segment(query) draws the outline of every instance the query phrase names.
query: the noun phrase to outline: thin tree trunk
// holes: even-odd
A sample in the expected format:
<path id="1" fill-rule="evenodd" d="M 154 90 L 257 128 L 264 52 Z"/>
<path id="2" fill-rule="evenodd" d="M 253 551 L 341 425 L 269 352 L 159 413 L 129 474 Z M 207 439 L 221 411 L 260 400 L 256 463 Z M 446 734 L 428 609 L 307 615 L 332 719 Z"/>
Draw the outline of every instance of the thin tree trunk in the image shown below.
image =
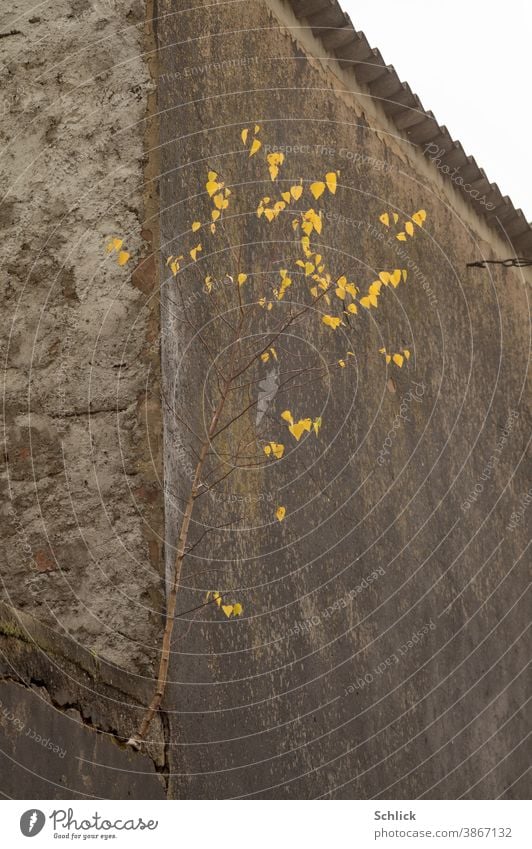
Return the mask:
<path id="1" fill-rule="evenodd" d="M 140 724 L 138 731 L 127 741 L 127 745 L 138 750 L 148 731 L 150 725 L 162 702 L 167 685 L 172 636 L 175 622 L 175 614 L 178 589 L 182 565 L 185 555 L 190 523 L 199 486 L 201 482 L 203 468 L 212 436 L 215 434 L 216 428 L 226 400 L 228 391 L 232 380 L 228 379 L 225 383 L 218 406 L 213 415 L 206 440 L 202 443 L 197 464 L 195 471 L 180 530 L 175 561 L 172 584 L 167 603 L 165 627 L 163 635 L 161 657 L 159 667 L 156 690 Z"/>

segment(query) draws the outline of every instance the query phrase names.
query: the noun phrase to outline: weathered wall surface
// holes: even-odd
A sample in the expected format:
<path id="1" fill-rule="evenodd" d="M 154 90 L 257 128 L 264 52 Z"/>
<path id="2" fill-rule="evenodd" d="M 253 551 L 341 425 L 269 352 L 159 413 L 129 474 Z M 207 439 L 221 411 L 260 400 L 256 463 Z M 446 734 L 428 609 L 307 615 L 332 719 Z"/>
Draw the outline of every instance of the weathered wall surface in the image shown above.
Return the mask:
<path id="1" fill-rule="evenodd" d="M 154 257 L 158 235 L 153 176 L 156 172 L 153 35 L 145 23 L 152 7 L 136 0 L 69 0 L 39 5 L 23 0 L 3 7 L 0 28 L 1 129 L 0 164 L 2 191 L 0 210 L 4 458 L 0 530 L 2 553 L 2 655 L 0 702 L 2 793 L 15 797 L 164 796 L 164 759 L 161 723 L 154 724 L 151 756 L 132 754 L 124 746 L 150 693 L 164 602 L 162 543 L 163 514 L 158 330 L 159 310 Z M 121 238 L 130 258 L 120 266 L 117 251 L 108 257 L 105 248 L 111 237 Z M 31 629 L 20 610 L 33 614 Z M 60 754 L 47 748 L 41 741 L 51 741 Z"/>
<path id="2" fill-rule="evenodd" d="M 511 518 L 527 495 L 526 456 L 531 421 L 526 402 L 530 331 L 526 282 L 520 272 L 466 272 L 465 263 L 480 256 L 506 256 L 507 249 L 434 169 L 396 135 L 352 80 L 324 60 L 325 50 L 301 30 L 282 27 L 293 19 L 285 7 L 263 3 L 195 4 L 191 11 L 167 0 L 159 8 L 159 105 L 161 112 L 161 240 L 164 325 L 172 332 L 163 340 L 165 384 L 186 423 L 201 430 L 207 357 L 184 312 L 215 350 L 223 335 L 213 301 L 201 293 L 203 275 L 227 271 L 228 254 L 207 255 L 174 282 L 163 258 L 183 252 L 192 219 L 205 216 L 203 189 L 207 169 L 216 169 L 245 200 L 242 265 L 257 275 L 265 269 L 266 240 L 282 263 L 286 230 L 281 219 L 271 226 L 253 216 L 259 198 L 274 191 L 258 155 L 250 164 L 239 135 L 241 127 L 260 124 L 263 142 L 286 150 L 285 187 L 302 177 L 305 184 L 339 168 L 340 190 L 322 201 L 326 221 L 319 245 L 338 273 L 346 272 L 363 288 L 381 268 L 408 267 L 409 277 L 375 312 L 362 312 L 340 334 L 317 323 L 313 343 L 342 357 L 347 345 L 356 353 L 356 369 L 335 376 L 329 396 L 324 388 L 308 387 L 304 413 L 324 417 L 319 441 L 308 439 L 270 469 L 230 478 L 217 502 L 205 498 L 196 515 L 193 538 L 234 516 L 233 498 L 246 505 L 246 527 L 206 537 L 187 560 L 177 609 L 191 609 L 214 586 L 237 592 L 245 608 L 244 619 L 224 621 L 210 608 L 179 623 L 167 706 L 172 731 L 170 793 L 179 797 L 477 798 L 526 796 L 524 738 L 526 590 L 528 582 L 526 521 Z M 183 457 L 191 434 L 167 412 L 167 494 L 177 518 L 190 480 Z M 401 244 L 378 221 L 383 210 L 395 210 L 404 218 L 423 206 L 429 216 L 423 235 Z M 413 354 L 404 368 L 386 367 L 379 347 L 394 351 L 407 346 Z M 278 418 L 287 401 L 277 399 L 270 408 L 278 423 L 272 439 L 284 433 Z M 277 524 L 272 508 L 282 499 L 289 517 Z M 238 225 L 233 223 L 230 236 L 238 243 Z"/>
<path id="3" fill-rule="evenodd" d="M 143 755 L 126 748 L 123 729 L 132 728 L 137 722 L 150 691 L 150 685 L 144 678 L 126 673 L 100 660 L 74 643 L 71 638 L 62 637 L 27 614 L 15 613 L 3 603 L 0 608 L 0 784 L 3 795 L 12 798 L 164 798 L 166 794 L 166 762 L 162 727 L 159 721 L 154 724 L 151 743 Z"/>
<path id="4" fill-rule="evenodd" d="M 152 250 L 157 236 L 152 204 L 149 110 L 154 87 L 146 57 L 145 6 L 142 2 L 68 0 L 53 5 L 18 2 L 5 9 L 1 29 L 0 51 L 3 104 L 0 164 L 3 192 L 0 221 L 2 248 L 2 310 L 5 332 L 2 340 L 5 462 L 2 484 L 3 599 L 66 632 L 85 647 L 126 669 L 151 671 L 160 624 L 162 520 L 158 331 L 158 296 Z M 122 266 L 104 250 L 111 237 L 120 237 L 131 258 Z"/>

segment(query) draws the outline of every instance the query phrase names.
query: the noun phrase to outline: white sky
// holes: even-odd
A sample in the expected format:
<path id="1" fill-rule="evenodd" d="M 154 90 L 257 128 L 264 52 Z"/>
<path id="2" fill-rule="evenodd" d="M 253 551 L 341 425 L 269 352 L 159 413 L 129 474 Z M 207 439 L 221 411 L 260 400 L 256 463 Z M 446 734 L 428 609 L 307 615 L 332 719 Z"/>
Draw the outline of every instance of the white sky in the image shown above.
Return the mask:
<path id="1" fill-rule="evenodd" d="M 406 81 L 419 96 L 425 108 L 431 110 L 440 124 L 447 126 L 451 136 L 461 142 L 467 154 L 472 154 L 492 182 L 497 182 L 503 195 L 509 195 L 516 207 L 521 207 L 528 220 L 532 220 L 532 171 L 530 159 L 532 152 L 532 0 L 447 0 L 441 2 L 413 0 L 339 0 L 341 7 L 349 14 L 356 29 L 364 32 L 371 46 L 380 50 L 386 63 L 393 64 L 401 80 Z"/>

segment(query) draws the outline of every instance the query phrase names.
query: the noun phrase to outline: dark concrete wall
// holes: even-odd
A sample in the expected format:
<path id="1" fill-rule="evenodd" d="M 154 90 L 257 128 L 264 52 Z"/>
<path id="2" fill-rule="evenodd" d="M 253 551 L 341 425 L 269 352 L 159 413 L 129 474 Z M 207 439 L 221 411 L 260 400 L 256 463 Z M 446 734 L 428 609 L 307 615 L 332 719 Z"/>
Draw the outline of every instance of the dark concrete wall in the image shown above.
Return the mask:
<path id="1" fill-rule="evenodd" d="M 254 214 L 258 198 L 273 191 L 259 154 L 250 162 L 239 138 L 240 128 L 259 123 L 265 144 L 305 147 L 305 153 L 288 154 L 282 176 L 288 181 L 314 181 L 330 170 L 341 170 L 338 194 L 320 200 L 327 219 L 320 244 L 338 275 L 344 271 L 363 288 L 381 268 L 409 267 L 409 279 L 370 313 L 362 311 L 340 335 L 317 323 L 311 339 L 318 350 L 342 357 L 348 344 L 356 354 L 356 367 L 335 376 L 330 388 L 312 385 L 290 402 L 273 400 L 276 419 L 287 405 L 324 416 L 320 440 L 308 440 L 271 469 L 230 477 L 219 500 L 198 502 L 192 537 L 235 516 L 234 498 L 245 507 L 246 520 L 237 530 L 208 535 L 187 560 L 177 607 L 183 611 L 201 602 L 205 590 L 222 586 L 245 604 L 244 619 L 225 622 L 210 608 L 179 623 L 173 660 L 173 684 L 167 700 L 172 732 L 170 793 L 178 797 L 339 798 L 398 797 L 523 797 L 526 592 L 528 577 L 525 521 L 512 527 L 511 516 L 528 492 L 525 459 L 531 421 L 526 401 L 529 330 L 526 283 L 521 273 L 466 271 L 465 264 L 480 255 L 503 256 L 507 250 L 427 161 L 396 135 L 356 81 L 325 60 L 326 50 L 296 26 L 287 8 L 264 3 L 198 4 L 189 12 L 171 0 L 160 4 L 158 21 L 161 133 L 161 236 L 165 386 L 189 425 L 204 428 L 200 393 L 206 381 L 207 355 L 184 317 L 179 293 L 191 297 L 186 312 L 216 350 L 225 333 L 215 314 L 221 303 L 201 294 L 202 276 L 227 272 L 229 254 L 206 255 L 175 282 L 164 265 L 165 256 L 184 252 L 191 220 L 207 215 L 203 191 L 207 168 L 215 168 L 243 198 L 242 219 L 227 226 L 234 244 L 244 243 L 242 266 L 255 272 L 266 270 L 270 249 L 282 260 L 290 254 L 285 222 L 259 223 Z M 168 561 L 189 482 L 182 446 L 190 443 L 190 433 L 167 412 L 166 478 L 168 482 Z M 402 245 L 378 222 L 384 209 L 408 216 L 421 207 L 429 213 L 424 233 Z M 403 369 L 386 365 L 378 349 L 383 345 L 394 351 L 407 346 L 413 355 Z M 282 499 L 289 516 L 282 525 L 275 521 L 272 508 Z"/>

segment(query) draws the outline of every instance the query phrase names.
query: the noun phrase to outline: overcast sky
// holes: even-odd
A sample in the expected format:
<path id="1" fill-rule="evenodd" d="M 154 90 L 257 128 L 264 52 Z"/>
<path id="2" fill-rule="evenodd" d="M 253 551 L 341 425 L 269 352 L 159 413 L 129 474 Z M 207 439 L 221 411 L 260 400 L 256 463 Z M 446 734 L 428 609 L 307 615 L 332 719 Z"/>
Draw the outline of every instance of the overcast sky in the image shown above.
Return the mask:
<path id="1" fill-rule="evenodd" d="M 503 195 L 509 195 L 516 207 L 521 207 L 528 220 L 532 221 L 532 131 L 531 61 L 532 51 L 532 0 L 447 0 L 443 3 L 414 0 L 339 0 L 341 7 L 349 14 L 356 29 L 365 33 L 371 46 L 380 50 L 386 63 L 393 64 L 401 80 L 408 82 L 427 110 L 432 110 L 439 123 L 447 127 L 452 137 L 461 142 L 467 154 L 472 154 L 492 182 L 497 182 Z"/>

